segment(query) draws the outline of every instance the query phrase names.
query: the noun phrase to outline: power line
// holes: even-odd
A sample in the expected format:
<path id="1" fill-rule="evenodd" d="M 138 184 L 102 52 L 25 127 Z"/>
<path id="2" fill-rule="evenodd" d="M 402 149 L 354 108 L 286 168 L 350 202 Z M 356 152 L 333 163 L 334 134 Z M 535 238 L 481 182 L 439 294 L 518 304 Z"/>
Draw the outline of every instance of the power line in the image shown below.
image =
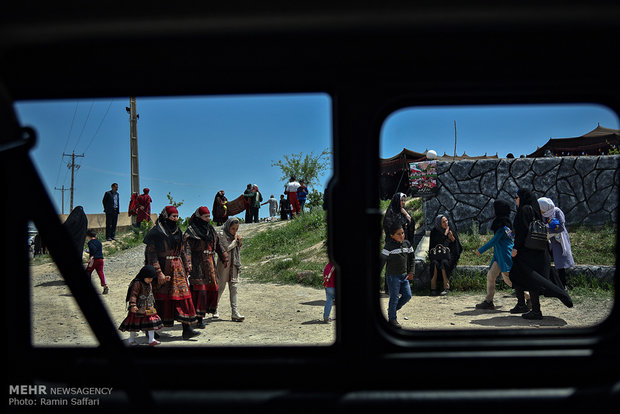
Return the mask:
<path id="1" fill-rule="evenodd" d="M 106 110 L 96 130 L 90 140 L 84 152 L 87 152 L 93 142 L 101 127 L 106 117 L 113 102 L 114 101 L 110 101 Z"/>
<path id="2" fill-rule="evenodd" d="M 90 106 L 85 120 L 84 122 L 76 143 L 73 150 L 74 152 L 77 147 L 77 146 L 80 141 L 83 134 L 88 121 L 93 107 L 94 105 L 94 101 L 93 101 Z"/>
<path id="3" fill-rule="evenodd" d="M 73 127 L 79 103 L 79 101 L 76 103 L 72 119 L 69 130 L 67 135 L 67 139 L 65 143 L 65 145 L 63 149 L 63 154 L 66 150 L 69 142 Z M 57 172 L 57 176 L 56 178 L 55 185 L 58 184 L 58 181 L 61 169 L 63 162 L 63 156 L 61 156 L 61 158 Z"/>

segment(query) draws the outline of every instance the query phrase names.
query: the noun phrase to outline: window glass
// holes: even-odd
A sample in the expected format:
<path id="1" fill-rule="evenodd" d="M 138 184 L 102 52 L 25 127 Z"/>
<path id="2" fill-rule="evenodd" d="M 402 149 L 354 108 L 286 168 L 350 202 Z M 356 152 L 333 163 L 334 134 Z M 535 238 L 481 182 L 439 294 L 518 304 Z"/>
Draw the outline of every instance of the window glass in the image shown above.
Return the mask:
<path id="1" fill-rule="evenodd" d="M 592 104 L 532 105 L 403 108 L 389 116 L 382 126 L 380 164 L 381 206 L 384 213 L 381 256 L 384 261 L 380 282 L 381 307 L 386 318 L 397 327 L 416 330 L 445 329 L 498 329 L 579 328 L 599 324 L 610 314 L 613 304 L 618 198 L 617 164 L 620 151 L 620 124 L 615 112 L 604 106 Z M 528 203 L 543 222 L 542 250 L 527 247 L 530 218 L 525 212 Z"/>
<path id="2" fill-rule="evenodd" d="M 39 137 L 31 155 L 62 221 L 80 205 L 98 242 L 88 243 L 93 237 L 85 237 L 83 261 L 114 325 L 127 329 L 119 334 L 129 345 L 131 329 L 166 327 L 157 331 L 162 346 L 330 345 L 335 341 L 335 305 L 324 318 L 326 298 L 332 301 L 323 285 L 323 274 L 327 263 L 325 215 L 322 196 L 332 171 L 331 148 L 331 99 L 326 93 L 279 95 L 74 100 L 18 102 L 15 106 L 21 124 L 34 127 Z M 31 225 L 31 247 L 32 341 L 35 346 L 97 346 L 97 342 L 58 270 L 39 242 L 36 226 Z M 155 276 L 163 286 L 151 284 L 152 300 L 147 283 L 132 283 L 144 265 L 145 255 L 148 262 L 159 265 L 163 276 L 171 276 L 170 282 Z M 182 244 L 194 250 L 189 260 L 175 247 L 175 229 L 169 221 L 177 210 L 179 219 L 176 224 L 182 234 L 189 234 Z M 153 231 L 147 245 L 142 240 L 164 210 L 168 218 L 161 217 L 161 232 Z M 220 244 L 200 219 L 207 211 Z M 141 331 L 135 337 L 138 346 L 145 346 L 153 340 Z M 235 225 L 223 226 L 230 216 L 240 220 L 235 239 Z M 128 312 L 128 299 L 133 302 L 133 296 L 137 297 L 136 313 Z M 184 277 L 192 264 L 189 282 Z"/>

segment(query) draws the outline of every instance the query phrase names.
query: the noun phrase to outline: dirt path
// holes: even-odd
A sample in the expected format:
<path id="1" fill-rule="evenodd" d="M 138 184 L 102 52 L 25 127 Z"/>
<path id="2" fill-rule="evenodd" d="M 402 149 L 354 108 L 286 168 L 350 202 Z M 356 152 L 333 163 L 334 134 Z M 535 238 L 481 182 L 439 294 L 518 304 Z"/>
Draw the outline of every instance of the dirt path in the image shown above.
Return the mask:
<path id="1" fill-rule="evenodd" d="M 181 340 L 181 324 L 163 330 L 161 337 L 162 346 L 219 345 L 329 345 L 335 340 L 335 325 L 321 323 L 325 295 L 322 289 L 293 285 L 282 285 L 271 283 L 255 283 L 242 279 L 239 289 L 239 309 L 247 318 L 243 323 L 231 322 L 228 291 L 225 292 L 219 309 L 221 320 L 209 322 L 200 335 L 189 341 Z M 614 299 L 573 297 L 576 306 L 570 310 L 554 299 L 540 298 L 545 318 L 541 321 L 527 321 L 517 315 L 511 315 L 508 311 L 515 303 L 515 298 L 498 295 L 495 302 L 497 307 L 496 311 L 478 311 L 473 306 L 483 299 L 482 294 L 456 293 L 442 297 L 415 296 L 399 313 L 399 320 L 404 328 L 420 330 L 441 329 L 476 329 L 521 328 L 525 329 L 577 327 L 591 326 L 605 320 L 611 309 Z M 96 346 L 97 342 L 57 269 L 53 263 L 31 266 L 31 277 L 33 312 L 33 344 L 40 346 Z M 109 294 L 100 296 L 117 327 L 127 314 L 124 301 L 128 284 L 143 264 L 144 246 L 139 246 L 106 258 L 105 271 L 110 289 Z M 243 225 L 240 230 L 245 238 L 266 227 L 261 224 Z M 388 297 L 381 294 L 381 305 L 385 314 Z M 93 273 L 92 282 L 100 292 L 98 276 Z M 145 344 L 147 338 L 140 333 L 138 341 Z M 129 333 L 118 333 L 125 340 Z M 332 318 L 337 310 L 333 307 Z"/>

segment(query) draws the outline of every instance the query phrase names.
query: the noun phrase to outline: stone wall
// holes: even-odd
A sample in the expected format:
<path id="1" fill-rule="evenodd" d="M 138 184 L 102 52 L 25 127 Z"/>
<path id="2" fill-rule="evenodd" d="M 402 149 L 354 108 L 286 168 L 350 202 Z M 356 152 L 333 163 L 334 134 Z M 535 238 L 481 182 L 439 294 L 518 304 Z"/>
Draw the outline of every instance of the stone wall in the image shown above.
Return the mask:
<path id="1" fill-rule="evenodd" d="M 105 225 L 106 215 L 102 213 L 100 214 L 86 214 L 89 229 L 92 229 L 98 232 L 105 232 Z M 117 232 L 129 229 L 131 226 L 131 217 L 129 217 L 127 212 L 120 212 L 118 217 L 117 226 Z M 69 215 L 67 214 L 60 214 L 59 217 L 61 222 L 64 223 Z M 151 214 L 151 218 L 153 223 L 157 220 L 159 214 Z"/>
<path id="2" fill-rule="evenodd" d="M 515 212 L 514 196 L 518 188 L 526 188 L 534 191 L 537 197 L 549 197 L 565 213 L 568 226 L 584 225 L 591 226 L 600 226 L 609 223 L 616 223 L 618 208 L 618 187 L 619 179 L 617 169 L 620 156 L 531 158 L 448 161 L 438 161 L 437 166 L 439 191 L 436 196 L 425 199 L 423 203 L 424 218 L 426 229 L 430 229 L 436 215 L 446 213 L 455 224 L 458 230 L 462 231 L 477 227 L 480 232 L 487 232 L 493 219 L 493 202 L 497 199 L 509 200 Z"/>

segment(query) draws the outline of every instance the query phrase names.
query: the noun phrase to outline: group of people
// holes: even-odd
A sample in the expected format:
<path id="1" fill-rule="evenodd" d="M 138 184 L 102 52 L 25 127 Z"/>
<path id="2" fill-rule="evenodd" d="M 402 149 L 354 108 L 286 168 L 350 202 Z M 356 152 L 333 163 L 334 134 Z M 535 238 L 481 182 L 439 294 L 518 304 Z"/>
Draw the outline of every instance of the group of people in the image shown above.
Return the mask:
<path id="1" fill-rule="evenodd" d="M 521 314 L 523 318 L 537 320 L 543 318 L 539 299 L 541 295 L 557 298 L 568 307 L 573 307 L 572 301 L 566 290 L 566 269 L 574 266 L 569 236 L 566 228 L 564 213 L 548 197 L 536 198 L 532 192 L 526 189 L 519 189 L 515 195 L 516 211 L 514 220 L 510 220 L 511 210 L 510 204 L 503 200 L 496 200 L 493 205 L 495 216 L 490 228 L 494 234 L 490 241 L 476 250 L 478 256 L 493 247 L 493 255 L 487 275 L 487 293 L 484 300 L 476 305 L 476 309 L 496 309 L 493 300 L 497 278 L 501 275 L 504 282 L 514 289 L 517 300 L 516 306 L 509 311 L 513 314 Z M 386 239 L 382 255 L 382 267 L 386 266 L 386 283 L 389 296 L 388 309 L 388 323 L 397 328 L 402 327 L 397 320 L 397 313 L 412 297 L 410 283 L 415 273 L 414 242 L 415 222 L 405 209 L 406 194 L 396 193 L 392 199 L 385 215 L 383 223 Z M 440 214 L 435 219 L 430 233 L 429 256 L 431 276 L 430 287 L 432 296 L 449 294 L 450 289 L 450 277 L 459 259 L 463 249 L 456 231 L 445 214 Z M 537 227 L 542 229 L 543 243 L 535 243 Z M 440 273 L 444 289 L 438 294 L 437 283 Z"/>
<path id="2" fill-rule="evenodd" d="M 182 338 L 187 340 L 199 334 L 194 328 L 205 328 L 207 314 L 212 314 L 212 319 L 219 319 L 218 305 L 227 285 L 230 291 L 231 319 L 240 323 L 246 318 L 239 313 L 237 301 L 237 287 L 241 268 L 240 255 L 243 240 L 239 232 L 239 220 L 234 217 L 229 217 L 223 225 L 222 234 L 218 234 L 211 222 L 211 213 L 206 206 L 199 207 L 190 218 L 188 227 L 184 233 L 178 226 L 179 214 L 175 206 L 166 206 L 160 214 L 152 229 L 145 236 L 145 265 L 131 282 L 127 292 L 128 314 L 119 327 L 121 331 L 130 331 L 129 345 L 136 345 L 135 334 L 140 331 L 147 331 L 149 346 L 159 345 L 157 331 L 164 327 L 172 327 L 175 321 L 182 323 Z"/>
<path id="3" fill-rule="evenodd" d="M 151 222 L 151 207 L 152 199 L 149 194 L 150 190 L 149 188 L 144 188 L 142 194 L 133 193 L 131 197 L 129 206 L 128 210 L 128 214 L 130 217 L 135 216 L 136 218 L 135 222 L 137 226 L 140 226 L 142 222 Z"/>
<path id="4" fill-rule="evenodd" d="M 263 198 L 257 186 L 252 184 L 248 184 L 243 196 L 246 200 L 246 210 L 245 223 L 259 223 L 259 210 L 261 206 L 269 204 L 269 219 L 273 221 L 279 212 L 281 220 L 286 220 L 291 219 L 303 212 L 304 206 L 306 202 L 308 193 L 308 189 L 303 180 L 297 181 L 296 176 L 291 176 L 289 181 L 285 186 L 284 194 L 281 193 L 279 203 L 272 193 L 269 199 L 263 203 Z"/>
<path id="5" fill-rule="evenodd" d="M 116 241 L 116 230 L 118 221 L 118 217 L 120 213 L 120 198 L 118 190 L 118 183 L 112 183 L 109 191 L 105 192 L 102 201 L 104 212 L 106 217 L 105 230 L 105 235 L 106 241 Z M 143 222 L 151 222 L 151 206 L 152 200 L 149 194 L 150 188 L 144 188 L 142 194 L 133 193 L 130 198 L 128 213 L 129 217 L 136 217 L 135 222 L 138 227 Z"/>

